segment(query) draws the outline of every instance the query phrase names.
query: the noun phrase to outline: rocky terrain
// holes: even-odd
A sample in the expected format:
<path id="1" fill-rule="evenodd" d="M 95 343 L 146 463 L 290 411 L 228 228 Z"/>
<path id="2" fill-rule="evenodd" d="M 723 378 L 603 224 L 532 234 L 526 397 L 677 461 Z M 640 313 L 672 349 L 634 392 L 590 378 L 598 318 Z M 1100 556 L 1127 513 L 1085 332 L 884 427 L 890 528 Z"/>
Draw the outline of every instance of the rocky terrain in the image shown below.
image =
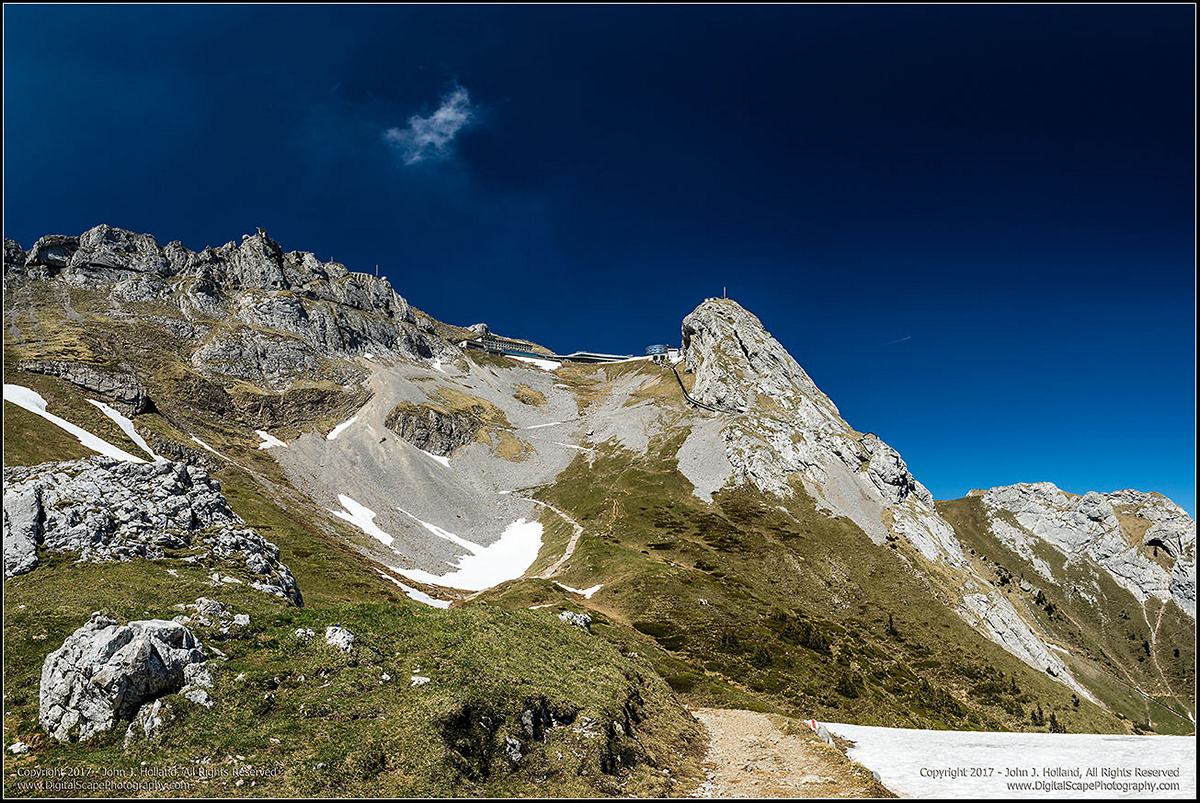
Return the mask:
<path id="1" fill-rule="evenodd" d="M 5 472 L 6 738 L 30 767 L 77 761 L 60 740 L 84 741 L 99 766 L 135 766 L 155 756 L 228 765 L 189 794 L 233 794 L 247 761 L 278 768 L 253 780 L 266 795 L 687 795 L 705 783 L 706 730 L 728 752 L 716 720 L 696 719 L 687 706 L 900 727 L 1040 730 L 1051 711 L 1056 725 L 1074 731 L 1194 733 L 1195 522 L 1165 497 L 1128 490 L 1074 497 L 1042 482 L 936 502 L 895 450 L 873 433 L 857 431 L 756 317 L 729 299 L 707 299 L 681 322 L 681 362 L 534 363 L 457 347 L 486 328 L 448 326 L 411 307 L 385 280 L 282 248 L 262 231 L 200 252 L 103 225 L 77 236 L 45 236 L 29 249 L 5 240 Z M 836 776 L 845 789 L 875 789 L 835 752 L 781 786 L 710 782 L 709 791 L 797 790 Z"/>
<path id="2" fill-rule="evenodd" d="M 1033 544 L 1046 543 L 1070 559 L 1090 560 L 1103 569 L 1120 585 L 1144 603 L 1150 597 L 1171 600 L 1194 617 L 1196 609 L 1196 524 L 1182 509 L 1163 496 L 1126 490 L 1109 493 L 1090 492 L 1083 496 L 1069 497 L 1051 483 L 1035 483 L 993 488 L 981 496 L 992 516 L 991 529 L 1006 545 L 1030 557 L 1042 580 L 1062 584 L 1047 564 L 1033 555 Z"/>
<path id="3" fill-rule="evenodd" d="M 243 579 L 214 571 L 214 580 L 243 583 L 302 605 L 302 597 L 290 570 L 279 561 L 279 549 L 256 533 L 230 508 L 218 485 L 201 468 L 163 461 L 141 465 L 99 457 L 74 462 L 4 467 L 4 549 L 6 578 L 34 570 L 39 563 L 38 550 L 72 553 L 81 561 L 99 562 L 143 558 L 179 557 L 184 561 L 241 575 Z"/>

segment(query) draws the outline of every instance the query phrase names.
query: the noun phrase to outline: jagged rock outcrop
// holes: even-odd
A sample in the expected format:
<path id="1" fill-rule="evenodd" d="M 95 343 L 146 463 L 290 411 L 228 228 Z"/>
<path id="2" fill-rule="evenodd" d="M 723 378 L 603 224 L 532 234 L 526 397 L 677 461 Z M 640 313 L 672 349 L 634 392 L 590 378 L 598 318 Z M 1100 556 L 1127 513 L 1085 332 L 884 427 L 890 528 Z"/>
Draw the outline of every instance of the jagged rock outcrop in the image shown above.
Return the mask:
<path id="1" fill-rule="evenodd" d="M 279 549 L 253 531 L 229 506 L 218 485 L 202 468 L 163 461 L 138 465 L 98 456 L 79 461 L 4 468 L 5 576 L 11 576 L 36 568 L 36 548 L 79 552 L 81 561 L 101 562 L 137 558 L 161 559 L 170 553 L 185 560 L 227 563 L 241 571 L 251 586 L 302 605 L 301 593 L 289 569 L 279 561 Z"/>
<path id="2" fill-rule="evenodd" d="M 1047 543 L 1072 560 L 1088 557 L 1143 603 L 1149 598 L 1172 599 L 1193 618 L 1196 610 L 1196 524 L 1183 510 L 1163 496 L 1126 490 L 1106 494 L 1093 491 L 1081 496 L 1068 495 L 1047 481 L 991 488 L 981 498 L 990 512 L 990 523 L 993 534 L 1017 553 L 1030 558 L 1035 568 L 1049 580 L 1061 583 L 1046 563 L 1033 555 L 1032 545 L 1039 542 Z M 1154 560 L 1153 550 L 1160 547 L 1173 563 L 1169 570 Z"/>
<path id="3" fill-rule="evenodd" d="M 111 728 L 120 720 L 133 720 L 144 703 L 185 688 L 196 679 L 207 675 L 204 649 L 188 629 L 177 623 L 161 620 L 134 621 L 124 626 L 98 612 L 44 660 L 40 686 L 39 722 L 58 741 L 83 740 L 97 732 Z"/>
<path id="4" fill-rule="evenodd" d="M 841 417 L 837 408 L 754 315 L 729 299 L 708 299 L 683 320 L 683 354 L 696 376 L 691 395 L 702 403 L 735 414 L 721 433 L 735 480 L 779 497 L 791 496 L 793 477 L 798 478 L 811 496 L 833 514 L 849 517 L 877 543 L 883 543 L 890 532 L 910 540 L 931 562 L 940 559 L 957 566 L 965 566 L 965 557 L 951 527 L 937 514 L 931 493 L 915 479 L 898 453 L 872 433 L 856 433 Z"/>
<path id="5" fill-rule="evenodd" d="M 992 640 L 1029 665 L 1054 677 L 1089 699 L 1095 699 L 1072 678 L 1064 663 L 1032 634 L 1010 602 L 1000 592 L 966 594 L 963 598 L 963 608 L 959 611 L 968 621 L 977 626 L 982 625 L 982 629 Z"/>
<path id="6" fill-rule="evenodd" d="M 449 456 L 458 447 L 474 441 L 478 433 L 485 425 L 483 418 L 483 408 L 478 408 L 478 412 L 466 411 L 451 413 L 426 404 L 417 405 L 404 403 L 394 407 L 385 420 L 385 425 L 407 442 L 429 453 L 441 456 Z"/>
<path id="7" fill-rule="evenodd" d="M 193 253 L 176 240 L 161 248 L 152 236 L 100 225 L 77 237 L 54 235 L 41 238 L 27 253 L 15 241 L 5 240 L 4 286 L 28 279 L 49 279 L 75 287 L 108 288 L 111 299 L 130 302 L 167 301 L 179 309 L 181 319 L 216 320 L 231 318 L 236 325 L 196 327 L 195 333 L 202 338 L 191 355 L 192 366 L 205 372 L 260 382 L 276 390 L 290 386 L 296 379 L 322 376 L 324 359 L 354 357 L 369 353 L 417 360 L 454 359 L 460 352 L 418 323 L 414 312 L 386 279 L 350 271 L 341 263 L 321 261 L 309 252 L 286 252 L 262 230 L 241 240 Z"/>
<path id="8" fill-rule="evenodd" d="M 126 415 L 131 416 L 147 411 L 150 406 L 150 399 L 147 390 L 135 376 L 126 372 L 106 370 L 82 363 L 58 360 L 25 360 L 18 363 L 18 369 L 27 372 L 59 377 L 81 388 L 110 400 L 116 408 Z"/>

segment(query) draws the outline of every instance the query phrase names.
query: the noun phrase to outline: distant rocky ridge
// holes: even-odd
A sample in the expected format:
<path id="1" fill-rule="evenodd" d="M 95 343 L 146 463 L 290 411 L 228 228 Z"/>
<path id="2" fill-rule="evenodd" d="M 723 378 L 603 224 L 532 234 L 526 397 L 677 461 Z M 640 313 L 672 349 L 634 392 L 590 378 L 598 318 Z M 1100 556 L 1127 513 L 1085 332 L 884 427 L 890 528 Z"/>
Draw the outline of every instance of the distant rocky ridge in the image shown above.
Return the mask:
<path id="1" fill-rule="evenodd" d="M 5 467 L 3 508 L 5 577 L 33 571 L 39 563 L 38 549 L 78 552 L 81 561 L 97 562 L 164 558 L 169 551 L 190 562 L 213 563 L 240 574 L 250 586 L 302 605 L 301 591 L 288 568 L 279 561 L 279 549 L 253 531 L 229 506 L 219 487 L 202 468 L 167 461 L 137 465 L 104 457 L 95 457 L 73 462 L 47 463 L 32 467 Z"/>
<path id="2" fill-rule="evenodd" d="M 150 320 L 195 343 L 189 362 L 202 372 L 262 383 L 275 390 L 286 388 L 299 378 L 323 377 L 330 372 L 323 360 L 373 354 L 414 359 L 455 359 L 458 349 L 434 335 L 430 321 L 418 317 L 386 279 L 349 271 L 340 262 L 323 262 L 308 252 L 286 252 L 262 230 L 241 240 L 193 252 L 176 240 L 161 248 L 152 236 L 100 225 L 77 237 L 52 235 L 40 238 L 28 252 L 12 239 L 4 242 L 4 284 L 6 293 L 20 282 L 37 279 L 105 290 L 113 308 L 108 314 L 119 319 L 121 302 L 168 302 L 161 315 Z"/>
<path id="3" fill-rule="evenodd" d="M 1161 495 L 1125 490 L 1109 493 L 1090 492 L 1082 496 L 1068 496 L 1049 481 L 991 488 L 981 498 L 992 514 L 990 523 L 993 535 L 1028 560 L 1046 580 L 1062 584 L 1063 578 L 1055 577 L 1050 566 L 1033 553 L 1034 544 L 1046 543 L 1072 560 L 1088 558 L 1107 571 L 1113 579 L 1143 603 L 1151 597 L 1173 600 L 1194 619 L 1196 611 L 1196 525 L 1186 512 Z M 1173 565 L 1168 569 L 1146 554 L 1160 549 Z"/>

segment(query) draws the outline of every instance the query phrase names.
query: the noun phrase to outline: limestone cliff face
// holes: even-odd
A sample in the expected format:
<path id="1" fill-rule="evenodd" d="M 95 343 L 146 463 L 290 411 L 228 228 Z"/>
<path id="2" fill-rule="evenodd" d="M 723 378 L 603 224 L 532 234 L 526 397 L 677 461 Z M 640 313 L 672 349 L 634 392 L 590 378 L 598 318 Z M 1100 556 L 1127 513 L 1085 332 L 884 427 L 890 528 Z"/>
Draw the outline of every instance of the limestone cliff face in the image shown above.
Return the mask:
<path id="1" fill-rule="evenodd" d="M 872 433 L 859 433 L 842 419 L 837 408 L 754 315 L 729 299 L 708 299 L 683 320 L 683 355 L 696 374 L 691 395 L 701 402 L 734 415 L 721 433 L 735 481 L 750 483 L 767 493 L 782 497 L 791 495 L 791 477 L 798 477 L 808 493 L 833 514 L 849 517 L 876 543 L 883 543 L 890 533 L 910 540 L 929 561 L 942 560 L 954 566 L 966 565 L 964 555 L 951 527 L 937 514 L 931 493 L 915 479 L 898 453 Z"/>
<path id="2" fill-rule="evenodd" d="M 322 360 L 372 354 L 420 360 L 457 357 L 457 350 L 432 334 L 385 279 L 349 271 L 338 262 L 322 262 L 309 252 L 286 252 L 262 230 L 234 242 L 193 252 L 175 241 L 161 247 L 152 236 L 100 225 L 77 237 L 52 235 L 40 238 L 27 253 L 16 241 L 4 240 L 4 284 L 6 293 L 22 282 L 37 279 L 102 290 L 108 295 L 111 317 L 121 317 L 121 302 L 165 301 L 177 310 L 154 321 L 197 343 L 190 362 L 203 372 L 263 383 L 276 390 L 289 386 L 295 379 L 319 375 Z"/>
<path id="3" fill-rule="evenodd" d="M 992 532 L 1007 545 L 1028 558 L 1046 579 L 1061 584 L 1047 563 L 1033 558 L 1032 544 L 1046 542 L 1071 560 L 1090 560 L 1104 569 L 1113 579 L 1143 603 L 1151 597 L 1173 600 L 1193 618 L 1196 610 L 1196 525 L 1186 512 L 1161 495 L 1125 490 L 1109 493 L 1090 492 L 1082 496 L 1068 495 L 1049 482 L 996 487 L 983 494 L 983 501 L 989 512 Z"/>

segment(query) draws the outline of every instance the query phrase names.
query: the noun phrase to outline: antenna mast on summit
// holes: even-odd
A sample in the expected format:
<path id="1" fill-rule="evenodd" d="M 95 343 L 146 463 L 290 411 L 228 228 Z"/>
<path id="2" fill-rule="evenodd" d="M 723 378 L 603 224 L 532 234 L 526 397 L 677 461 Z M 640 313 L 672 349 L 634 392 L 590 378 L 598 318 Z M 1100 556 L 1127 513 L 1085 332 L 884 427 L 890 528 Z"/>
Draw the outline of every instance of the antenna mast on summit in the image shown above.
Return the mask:
<path id="1" fill-rule="evenodd" d="M 723 298 L 727 298 L 726 288 L 727 287 L 723 286 Z"/>
<path id="2" fill-rule="evenodd" d="M 375 266 L 375 276 L 378 277 L 379 273 L 379 267 L 377 263 Z"/>

